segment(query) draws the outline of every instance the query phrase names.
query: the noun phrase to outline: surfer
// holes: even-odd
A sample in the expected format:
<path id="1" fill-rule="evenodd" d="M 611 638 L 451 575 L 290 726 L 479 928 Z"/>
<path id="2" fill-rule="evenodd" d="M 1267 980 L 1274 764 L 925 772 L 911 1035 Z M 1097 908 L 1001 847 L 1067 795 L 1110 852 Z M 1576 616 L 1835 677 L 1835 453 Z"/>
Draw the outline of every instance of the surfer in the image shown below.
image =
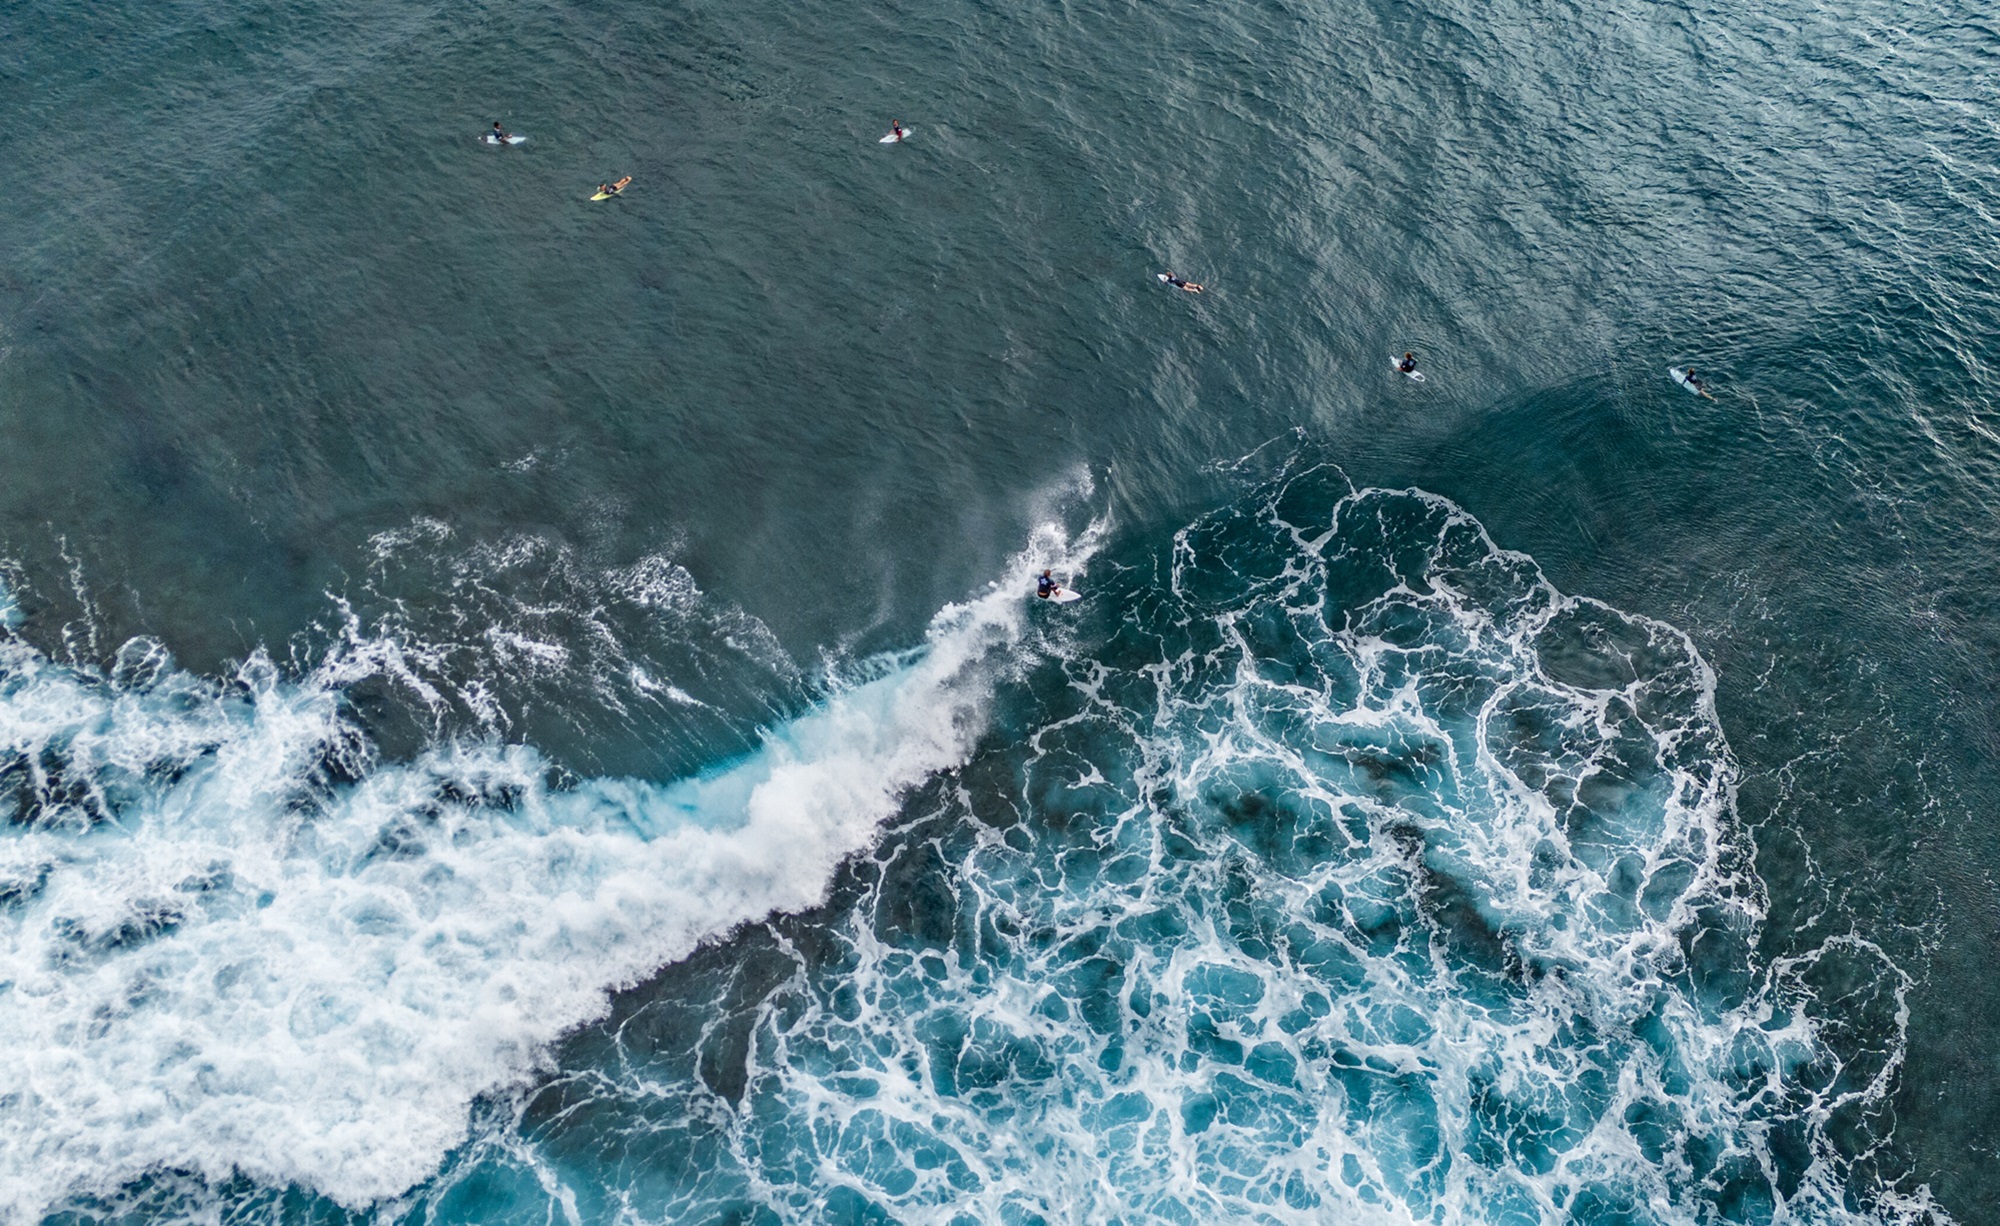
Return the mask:
<path id="1" fill-rule="evenodd" d="M 1684 382 L 1691 389 L 1702 396 L 1710 398 L 1705 382 L 1697 377 L 1693 368 L 1687 368 L 1684 373 Z"/>
<path id="2" fill-rule="evenodd" d="M 1050 570 L 1046 569 L 1042 573 L 1037 584 L 1037 596 L 1044 599 L 1051 598 L 1059 589 L 1057 582 L 1053 580 Z"/>
<path id="3" fill-rule="evenodd" d="M 899 142 L 905 138 L 907 131 L 898 119 L 892 122 L 891 135 Z"/>
<path id="4" fill-rule="evenodd" d="M 1417 364 L 1413 352 L 1406 352 L 1396 368 L 1401 372 L 1407 374 L 1413 373 L 1416 369 Z"/>
<path id="5" fill-rule="evenodd" d="M 495 121 L 493 126 L 492 136 L 496 144 L 506 144 L 511 139 L 510 134 L 503 129 L 500 121 Z"/>
<path id="6" fill-rule="evenodd" d="M 1205 287 L 1199 283 L 1192 282 L 1169 272 L 1160 274 L 1160 279 L 1169 285 L 1187 292 L 1198 294 L 1203 292 Z"/>
<path id="7" fill-rule="evenodd" d="M 621 183 L 614 185 L 601 182 L 596 190 L 599 195 L 608 197 L 619 195 L 622 191 L 625 184 Z"/>

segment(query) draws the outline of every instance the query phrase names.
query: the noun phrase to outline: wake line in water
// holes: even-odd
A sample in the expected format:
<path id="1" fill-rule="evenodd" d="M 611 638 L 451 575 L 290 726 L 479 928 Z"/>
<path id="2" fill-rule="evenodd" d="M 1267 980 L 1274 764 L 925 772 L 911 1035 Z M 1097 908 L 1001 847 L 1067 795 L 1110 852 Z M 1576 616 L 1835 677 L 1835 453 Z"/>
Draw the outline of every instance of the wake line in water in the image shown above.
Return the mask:
<path id="1" fill-rule="evenodd" d="M 342 705 L 343 686 L 396 661 L 397 643 L 351 644 L 296 681 L 258 654 L 223 685 L 175 670 L 154 643 L 129 644 L 111 678 L 53 661 L 9 633 L 0 633 L 0 802 L 22 814 L 0 848 L 0 1211 L 28 1221 L 70 1197 L 108 1194 L 152 1171 L 192 1171 L 214 1185 L 240 1173 L 266 1185 L 310 1187 L 351 1208 L 401 1193 L 426 1177 L 465 1135 L 474 1098 L 533 1073 L 548 1041 L 603 1012 L 608 995 L 745 921 L 818 903 L 837 864 L 870 843 L 906 789 L 961 762 L 981 730 L 992 678 L 1028 633 L 1028 605 L 1013 584 L 937 614 L 923 647 L 768 733 L 753 754 L 700 778 L 670 785 L 602 776 L 557 789 L 546 758 L 528 746 L 442 742 L 406 764 L 381 765 Z M 1067 561 L 1056 533 L 1043 531 L 1013 570 Z"/>

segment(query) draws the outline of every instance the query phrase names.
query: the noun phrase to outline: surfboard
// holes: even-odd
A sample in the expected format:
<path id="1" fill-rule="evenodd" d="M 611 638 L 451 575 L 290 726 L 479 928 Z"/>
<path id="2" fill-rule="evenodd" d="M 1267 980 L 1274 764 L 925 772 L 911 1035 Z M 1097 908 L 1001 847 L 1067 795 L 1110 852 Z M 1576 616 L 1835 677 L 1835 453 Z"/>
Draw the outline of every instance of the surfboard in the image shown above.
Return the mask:
<path id="1" fill-rule="evenodd" d="M 1713 399 L 1705 388 L 1691 378 L 1685 369 L 1677 367 L 1670 367 L 1668 371 L 1669 377 L 1676 383 L 1692 393 Z"/>
<path id="2" fill-rule="evenodd" d="M 1066 604 L 1081 599 L 1081 593 L 1073 589 L 1059 586 L 1048 599 L 1051 603 Z"/>
<path id="3" fill-rule="evenodd" d="M 504 141 L 506 145 L 518 145 L 525 142 L 528 138 L 524 135 L 518 134 L 509 134 Z M 482 142 L 491 145 L 498 145 L 504 143 L 501 139 L 489 131 L 481 137 Z"/>
<path id="4" fill-rule="evenodd" d="M 881 138 L 878 142 L 884 144 L 899 143 L 906 138 L 913 129 L 909 127 L 905 127 L 900 135 L 893 131 Z"/>
<path id="5" fill-rule="evenodd" d="M 1392 354 L 1392 367 L 1412 380 L 1421 383 L 1427 381 L 1424 373 L 1417 370 L 1405 371 L 1401 370 L 1401 355 Z"/>
<path id="6" fill-rule="evenodd" d="M 626 176 L 612 185 L 609 191 L 601 191 L 594 194 L 589 198 L 593 201 L 602 201 L 622 193 L 623 189 L 631 182 L 631 176 Z"/>

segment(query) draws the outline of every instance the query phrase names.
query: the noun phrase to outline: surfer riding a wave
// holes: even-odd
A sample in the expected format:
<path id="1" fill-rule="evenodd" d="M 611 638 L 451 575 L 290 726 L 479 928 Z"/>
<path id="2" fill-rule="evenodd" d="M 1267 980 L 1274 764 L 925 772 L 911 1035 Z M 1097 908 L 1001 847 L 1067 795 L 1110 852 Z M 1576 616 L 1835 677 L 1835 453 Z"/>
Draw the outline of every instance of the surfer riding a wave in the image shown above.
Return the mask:
<path id="1" fill-rule="evenodd" d="M 1037 582 L 1036 594 L 1038 598 L 1059 604 L 1066 604 L 1080 599 L 1080 594 L 1072 588 L 1066 588 L 1053 578 L 1050 570 L 1044 569 Z"/>

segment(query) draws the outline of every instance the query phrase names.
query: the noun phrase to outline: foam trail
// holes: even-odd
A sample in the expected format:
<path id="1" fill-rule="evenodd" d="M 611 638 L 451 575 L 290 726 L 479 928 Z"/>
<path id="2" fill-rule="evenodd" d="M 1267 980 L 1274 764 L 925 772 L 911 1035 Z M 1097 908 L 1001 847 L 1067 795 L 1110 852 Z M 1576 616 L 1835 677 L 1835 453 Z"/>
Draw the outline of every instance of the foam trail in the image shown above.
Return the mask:
<path id="1" fill-rule="evenodd" d="M 214 1184 L 239 1173 L 266 1185 L 310 1187 L 351 1208 L 399 1194 L 426 1178 L 465 1136 L 474 1099 L 533 1073 L 548 1041 L 603 1012 L 608 995 L 745 921 L 818 903 L 839 861 L 870 844 L 907 789 L 962 762 L 982 728 L 993 679 L 1029 630 L 1029 603 L 1015 582 L 937 614 L 922 647 L 765 735 L 758 750 L 725 769 L 676 785 L 603 777 L 558 790 L 546 760 L 527 745 L 441 743 L 407 764 L 383 764 L 342 708 L 342 686 L 401 659 L 367 661 L 353 644 L 296 681 L 258 654 L 223 685 L 176 670 L 156 643 L 129 644 L 113 677 L 55 662 L 10 634 L 0 634 L 0 805 L 24 814 L 0 844 L 0 1217 L 26 1221 L 75 1196 L 106 1195 L 153 1170 L 189 1171 Z M 1009 573 L 1070 561 L 1055 530 L 1044 530 Z"/>

